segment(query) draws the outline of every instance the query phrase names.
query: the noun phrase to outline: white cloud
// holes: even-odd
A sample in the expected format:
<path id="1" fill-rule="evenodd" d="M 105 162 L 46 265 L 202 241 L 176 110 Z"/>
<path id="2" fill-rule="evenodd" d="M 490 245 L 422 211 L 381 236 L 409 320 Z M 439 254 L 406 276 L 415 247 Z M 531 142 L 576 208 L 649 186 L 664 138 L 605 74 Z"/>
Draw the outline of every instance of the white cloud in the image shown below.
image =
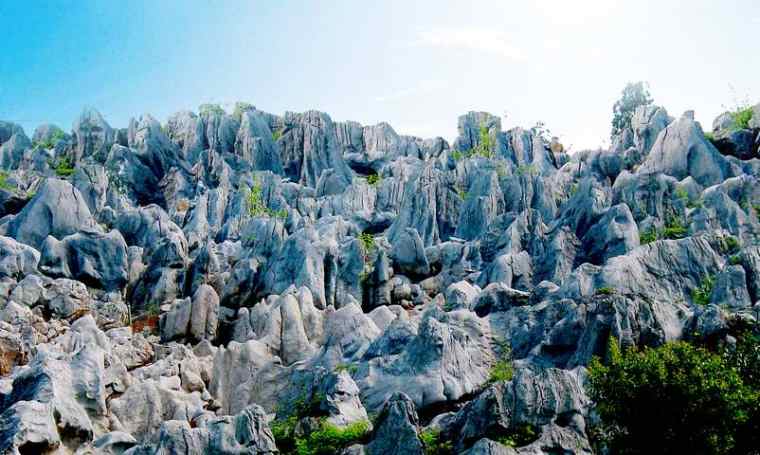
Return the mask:
<path id="1" fill-rule="evenodd" d="M 440 89 L 445 88 L 446 84 L 440 80 L 428 80 L 420 82 L 417 86 L 415 86 L 398 90 L 384 95 L 376 96 L 374 101 L 382 102 L 393 101 L 432 92 Z"/>
<path id="2" fill-rule="evenodd" d="M 415 44 L 450 49 L 476 51 L 494 54 L 513 60 L 525 60 L 525 56 L 521 50 L 512 44 L 507 34 L 500 30 L 464 27 L 465 28 L 436 28 L 419 32 Z"/>

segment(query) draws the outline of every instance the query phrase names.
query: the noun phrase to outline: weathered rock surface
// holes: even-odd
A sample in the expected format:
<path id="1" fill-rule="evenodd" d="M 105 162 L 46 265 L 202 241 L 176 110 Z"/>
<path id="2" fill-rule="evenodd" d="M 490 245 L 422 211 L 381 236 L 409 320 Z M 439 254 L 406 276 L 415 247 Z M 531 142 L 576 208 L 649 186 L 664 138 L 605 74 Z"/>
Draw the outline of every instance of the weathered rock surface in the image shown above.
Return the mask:
<path id="1" fill-rule="evenodd" d="M 322 112 L 271 114 L 240 104 L 232 115 L 215 106 L 171 116 L 164 126 L 148 114 L 132 120 L 126 129 L 113 128 L 95 110 L 85 110 L 69 135 L 53 125 L 41 125 L 30 140 L 19 125 L 0 121 L 0 234 L 0 451 L 11 453 L 132 454 L 178 453 L 271 454 L 284 451 L 283 424 L 301 441 L 325 424 L 343 428 L 371 420 L 369 432 L 342 449 L 345 454 L 423 454 L 430 430 L 458 454 L 591 454 L 593 408 L 586 391 L 586 366 L 614 337 L 624 346 L 654 346 L 691 336 L 725 337 L 735 320 L 756 321 L 760 289 L 760 196 L 756 113 L 745 129 L 736 130 L 731 113 L 717 118 L 709 141 L 689 112 L 674 121 L 661 106 L 641 107 L 609 149 L 567 153 L 557 139 L 543 139 L 535 129 L 503 128 L 499 117 L 479 111 L 460 116 L 456 142 L 399 135 L 391 126 L 336 122 Z M 533 439 L 511 448 L 500 443 L 527 426 Z M 492 375 L 495 367 L 511 361 L 512 379 Z M 72 163 L 72 172 L 53 163 Z"/>

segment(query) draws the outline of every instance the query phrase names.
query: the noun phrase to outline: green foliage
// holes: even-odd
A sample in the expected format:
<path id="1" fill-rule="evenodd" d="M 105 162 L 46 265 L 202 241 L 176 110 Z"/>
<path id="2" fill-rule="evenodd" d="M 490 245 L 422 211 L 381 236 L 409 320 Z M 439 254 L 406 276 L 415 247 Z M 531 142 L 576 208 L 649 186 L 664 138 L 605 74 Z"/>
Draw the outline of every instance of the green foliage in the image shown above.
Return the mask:
<path id="1" fill-rule="evenodd" d="M 285 130 L 284 128 L 279 128 L 272 132 L 272 140 L 276 142 L 277 141 L 281 138 Z"/>
<path id="2" fill-rule="evenodd" d="M 463 186 L 459 185 L 456 187 L 457 194 L 462 201 L 466 200 L 468 194 L 466 190 Z"/>
<path id="3" fill-rule="evenodd" d="M 645 82 L 628 83 L 622 92 L 621 98 L 613 105 L 613 115 L 611 136 L 617 135 L 627 128 L 631 127 L 631 120 L 634 112 L 637 107 L 652 104 L 653 100 L 648 90 L 648 86 Z"/>
<path id="4" fill-rule="evenodd" d="M 479 129 L 479 143 L 477 147 L 472 151 L 471 150 L 471 155 L 478 155 L 482 157 L 490 159 L 494 157 L 494 141 L 492 140 L 487 127 L 483 123 Z"/>
<path id="5" fill-rule="evenodd" d="M 655 241 L 658 239 L 658 235 L 657 231 L 654 227 L 650 227 L 650 228 L 644 231 L 640 232 L 640 244 L 644 245 Z"/>
<path id="6" fill-rule="evenodd" d="M 51 149 L 55 147 L 60 141 L 65 139 L 65 135 L 64 131 L 59 128 L 55 127 L 52 134 L 46 139 L 34 145 L 47 149 Z"/>
<path id="7" fill-rule="evenodd" d="M 749 123 L 752 118 L 753 114 L 753 110 L 751 106 L 741 106 L 732 112 L 731 111 L 731 115 L 733 122 L 733 130 L 748 129 L 749 127 Z"/>
<path id="8" fill-rule="evenodd" d="M 737 265 L 742 264 L 742 258 L 741 254 L 735 254 L 729 257 L 729 263 L 732 265 Z"/>
<path id="9" fill-rule="evenodd" d="M 595 294 L 598 295 L 611 295 L 615 293 L 614 289 L 610 287 L 599 287 L 601 288 L 597 288 Z"/>
<path id="10" fill-rule="evenodd" d="M 450 455 L 454 453 L 453 445 L 452 441 L 444 440 L 441 437 L 440 429 L 434 428 L 431 428 L 421 431 L 419 437 L 422 442 L 425 455 Z"/>
<path id="11" fill-rule="evenodd" d="M 756 218 L 757 216 L 758 221 L 760 221 L 760 204 L 753 204 L 752 207 L 755 212 Z"/>
<path id="12" fill-rule="evenodd" d="M 160 314 L 160 308 L 158 304 L 156 303 L 151 303 L 145 307 L 145 314 L 149 316 L 159 316 Z"/>
<path id="13" fill-rule="evenodd" d="M 60 177 L 69 177 L 75 172 L 75 168 L 73 163 L 70 158 L 64 156 L 59 158 L 56 160 L 49 163 L 53 169 L 56 174 Z"/>
<path id="14" fill-rule="evenodd" d="M 704 134 L 703 134 L 706 139 L 711 142 L 715 142 L 714 134 L 712 132 L 708 131 L 709 132 L 704 132 Z"/>
<path id="15" fill-rule="evenodd" d="M 250 217 L 270 217 L 274 218 L 287 219 L 288 215 L 288 211 L 284 208 L 277 210 L 272 209 L 268 207 L 263 198 L 263 188 L 259 180 L 255 177 L 252 187 L 247 189 L 245 198 L 246 208 Z"/>
<path id="16" fill-rule="evenodd" d="M 375 247 L 375 240 L 372 234 L 368 232 L 362 232 L 358 238 L 361 243 L 362 249 L 364 253 L 365 257 L 370 255 L 374 251 Z"/>
<path id="17" fill-rule="evenodd" d="M 684 342 L 672 342 L 656 348 L 647 348 L 642 351 L 631 349 L 622 354 L 616 340 L 611 338 L 605 364 L 596 357 L 589 366 L 589 389 L 602 423 L 592 431 L 597 442 L 607 450 L 597 452 L 624 455 L 665 454 L 715 454 L 734 455 L 755 453 L 745 438 L 757 431 L 747 425 L 757 426 L 750 417 L 757 414 L 758 391 L 742 378 L 741 371 L 730 358 Z"/>
<path id="18" fill-rule="evenodd" d="M 298 416 L 293 415 L 286 418 L 276 420 L 270 423 L 270 428 L 276 444 L 281 453 L 294 453 L 296 446 L 295 428 L 298 422 Z"/>
<path id="19" fill-rule="evenodd" d="M 710 275 L 706 275 L 703 279 L 699 286 L 693 290 L 691 295 L 694 303 L 698 305 L 704 306 L 709 304 L 713 288 L 715 283 L 714 278 Z"/>
<path id="20" fill-rule="evenodd" d="M 355 374 L 358 370 L 358 365 L 351 363 L 348 364 L 344 363 L 339 363 L 335 368 L 335 373 L 339 373 L 344 371 L 349 373 L 349 375 L 351 375 Z"/>
<path id="21" fill-rule="evenodd" d="M 9 174 L 5 171 L 0 171 L 0 189 L 2 189 L 8 191 L 13 191 L 17 188 L 9 182 L 7 180 L 9 176 Z"/>
<path id="22" fill-rule="evenodd" d="M 490 370 L 489 374 L 488 383 L 492 383 L 511 380 L 513 376 L 513 370 L 511 358 L 511 349 L 505 341 L 497 341 L 497 346 L 500 353 L 499 357 Z"/>
<path id="23" fill-rule="evenodd" d="M 506 432 L 502 432 L 502 434 L 494 435 L 493 439 L 503 445 L 514 448 L 528 445 L 537 439 L 538 435 L 537 429 L 532 425 L 528 424 L 524 424 L 511 429 Z"/>
<path id="24" fill-rule="evenodd" d="M 516 175 L 521 176 L 525 175 L 527 176 L 538 175 L 538 171 L 536 167 L 534 165 L 530 164 L 525 164 L 518 166 L 516 170 Z"/>
<path id="25" fill-rule="evenodd" d="M 680 218 L 674 216 L 668 219 L 660 237 L 668 239 L 681 239 L 685 237 L 688 233 L 688 229 Z"/>
<path id="26" fill-rule="evenodd" d="M 245 102 L 236 102 L 234 108 L 233 113 L 233 117 L 239 120 L 242 118 L 242 114 L 248 111 L 256 109 L 252 104 Z"/>
<path id="27" fill-rule="evenodd" d="M 727 235 L 729 236 L 722 237 L 720 241 L 720 247 L 722 251 L 727 254 L 732 254 L 736 253 L 740 250 L 741 246 L 739 240 L 735 237 L 731 235 Z"/>
<path id="28" fill-rule="evenodd" d="M 679 199 L 683 200 L 684 202 L 688 202 L 689 200 L 689 195 L 688 191 L 684 188 L 677 188 L 675 191 L 675 196 Z"/>
<path id="29" fill-rule="evenodd" d="M 369 434 L 370 430 L 370 425 L 368 421 L 360 421 L 352 423 L 343 428 L 336 426 L 322 419 L 319 428 L 303 438 L 295 437 L 295 453 L 298 455 L 333 455 L 338 453 L 343 449 L 349 446 L 364 441 Z"/>
<path id="30" fill-rule="evenodd" d="M 453 150 L 450 155 L 451 157 L 454 161 L 458 161 L 461 160 L 464 156 L 464 155 L 461 151 L 455 150 Z"/>
<path id="31" fill-rule="evenodd" d="M 206 103 L 199 106 L 199 112 L 201 116 L 220 115 L 225 115 L 226 112 L 224 110 L 219 104 Z"/>
<path id="32" fill-rule="evenodd" d="M 258 179 L 254 179 L 252 187 L 247 190 L 246 199 L 246 206 L 248 213 L 251 217 L 267 216 L 269 212 L 267 205 L 264 203 L 262 195 L 262 186 Z"/>
<path id="33" fill-rule="evenodd" d="M 382 179 L 380 175 L 376 173 L 372 173 L 367 176 L 367 183 L 372 186 L 378 186 Z"/>

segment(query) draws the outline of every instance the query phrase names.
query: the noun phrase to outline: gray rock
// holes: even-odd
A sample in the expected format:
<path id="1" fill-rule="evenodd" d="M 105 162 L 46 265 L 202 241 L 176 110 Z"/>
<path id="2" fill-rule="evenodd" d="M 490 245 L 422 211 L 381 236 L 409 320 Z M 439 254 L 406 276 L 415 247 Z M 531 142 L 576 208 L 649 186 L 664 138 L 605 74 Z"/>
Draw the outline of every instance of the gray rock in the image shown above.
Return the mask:
<path id="1" fill-rule="evenodd" d="M 678 120 L 672 123 L 659 134 L 647 158 L 639 169 L 639 173 L 654 173 L 661 172 L 674 177 L 679 180 L 691 176 L 700 184 L 706 186 L 713 185 L 737 174 L 737 170 L 726 160 L 710 142 L 705 139 L 700 126 L 687 113 Z"/>
<path id="2" fill-rule="evenodd" d="M 402 273 L 406 273 L 414 275 L 427 275 L 430 271 L 430 267 L 426 257 L 422 241 L 417 231 L 413 228 L 406 228 L 395 237 L 391 254 L 391 258 L 394 264 Z"/>
<path id="3" fill-rule="evenodd" d="M 424 453 L 424 448 L 418 436 L 418 418 L 414 403 L 409 397 L 399 391 L 390 397 L 383 407 L 376 421 L 376 428 L 372 440 L 366 447 L 366 454 L 371 455 L 389 454 L 408 455 L 420 455 Z"/>
<path id="4" fill-rule="evenodd" d="M 92 157 L 99 161 L 103 161 L 114 143 L 116 138 L 116 133 L 104 119 L 98 111 L 92 108 L 85 108 L 72 127 L 73 135 L 76 145 L 74 152 L 74 159 L 75 163 L 80 162 L 83 158 Z"/>
<path id="5" fill-rule="evenodd" d="M 40 253 L 33 248 L 18 242 L 10 237 L 0 236 L 0 276 L 19 278 L 36 272 L 38 264 L 40 260 Z"/>
<path id="6" fill-rule="evenodd" d="M 121 234 L 115 229 L 106 234 L 94 232 L 83 232 L 70 235 L 65 237 L 60 241 L 49 235 L 42 245 L 42 257 L 40 263 L 40 269 L 49 276 L 76 279 L 92 287 L 110 290 L 121 289 L 128 282 L 127 267 L 127 246 Z"/>
<path id="7" fill-rule="evenodd" d="M 18 241 L 39 249 L 46 237 L 50 235 L 60 240 L 69 235 L 82 231 L 97 231 L 98 229 L 84 198 L 79 191 L 66 181 L 50 178 L 44 181 L 33 198 L 15 218 L 7 226 L 7 235 L 12 237 Z"/>

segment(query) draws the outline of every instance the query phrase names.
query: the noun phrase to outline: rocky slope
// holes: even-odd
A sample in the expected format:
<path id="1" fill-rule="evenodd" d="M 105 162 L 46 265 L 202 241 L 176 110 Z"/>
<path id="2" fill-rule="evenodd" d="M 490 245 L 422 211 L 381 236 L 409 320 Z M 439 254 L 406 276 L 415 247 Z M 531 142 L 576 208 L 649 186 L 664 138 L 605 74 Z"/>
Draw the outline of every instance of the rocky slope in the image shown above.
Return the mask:
<path id="1" fill-rule="evenodd" d="M 36 129 L 31 139 L 14 123 L 0 122 L 0 407 L 0 451 L 5 453 L 266 454 L 278 452 L 272 429 L 286 421 L 304 438 L 321 421 L 340 428 L 371 420 L 371 431 L 343 451 L 352 454 L 433 454 L 430 434 L 459 454 L 592 454 L 589 428 L 594 422 L 593 405 L 585 393 L 586 365 L 614 337 L 624 345 L 656 345 L 679 338 L 722 336 L 733 318 L 755 319 L 760 308 L 760 185 L 760 104 L 746 129 L 737 129 L 725 115 L 716 119 L 711 141 L 689 112 L 674 120 L 662 107 L 641 107 L 610 149 L 566 155 L 561 145 L 519 128 L 504 131 L 498 116 L 472 112 L 460 117 L 456 142 L 398 135 L 390 126 L 335 122 L 322 112 L 270 114 L 242 105 L 231 116 L 217 109 L 177 113 L 163 125 L 146 114 L 122 129 L 113 128 L 95 110 L 85 110 L 68 134 L 49 124 Z"/>

